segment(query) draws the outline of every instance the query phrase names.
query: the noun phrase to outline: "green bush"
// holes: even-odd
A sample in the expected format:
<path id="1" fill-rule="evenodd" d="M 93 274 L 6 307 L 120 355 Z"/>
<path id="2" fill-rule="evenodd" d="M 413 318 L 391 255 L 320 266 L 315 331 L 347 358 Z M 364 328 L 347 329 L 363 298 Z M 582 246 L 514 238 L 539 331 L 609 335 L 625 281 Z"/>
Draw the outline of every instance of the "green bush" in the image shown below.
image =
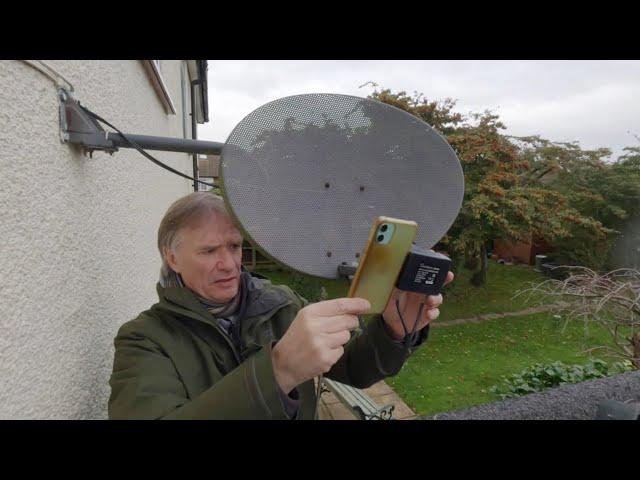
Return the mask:
<path id="1" fill-rule="evenodd" d="M 568 365 L 558 361 L 548 364 L 538 363 L 524 370 L 520 373 L 505 378 L 503 384 L 492 387 L 490 391 L 498 395 L 503 399 L 515 397 L 541 391 L 569 383 L 579 383 L 583 381 L 600 378 L 631 370 L 630 362 L 616 362 L 610 365 L 599 359 L 591 359 L 586 365 Z"/>

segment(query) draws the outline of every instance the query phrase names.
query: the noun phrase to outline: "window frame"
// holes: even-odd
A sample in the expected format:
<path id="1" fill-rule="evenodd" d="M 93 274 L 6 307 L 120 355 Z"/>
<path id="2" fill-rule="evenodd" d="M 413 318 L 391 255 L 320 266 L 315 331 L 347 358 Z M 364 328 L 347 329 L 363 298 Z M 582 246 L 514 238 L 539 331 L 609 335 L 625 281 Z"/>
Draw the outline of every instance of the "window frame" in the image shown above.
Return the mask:
<path id="1" fill-rule="evenodd" d="M 176 114 L 176 110 L 168 89 L 163 79 L 160 69 L 160 60 L 142 60 L 143 64 L 150 78 L 152 84 L 157 94 L 167 113 L 175 115 Z"/>

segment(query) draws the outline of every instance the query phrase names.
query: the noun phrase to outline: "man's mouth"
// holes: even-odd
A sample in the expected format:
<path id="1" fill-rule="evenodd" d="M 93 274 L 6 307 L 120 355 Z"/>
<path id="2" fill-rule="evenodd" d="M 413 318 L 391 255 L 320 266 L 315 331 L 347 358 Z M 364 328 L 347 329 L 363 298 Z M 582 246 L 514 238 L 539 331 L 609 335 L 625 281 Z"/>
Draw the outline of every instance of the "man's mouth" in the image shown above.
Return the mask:
<path id="1" fill-rule="evenodd" d="M 213 283 L 225 285 L 230 284 L 235 280 L 236 280 L 236 277 L 230 277 L 226 279 L 222 279 L 218 280 L 215 282 Z"/>

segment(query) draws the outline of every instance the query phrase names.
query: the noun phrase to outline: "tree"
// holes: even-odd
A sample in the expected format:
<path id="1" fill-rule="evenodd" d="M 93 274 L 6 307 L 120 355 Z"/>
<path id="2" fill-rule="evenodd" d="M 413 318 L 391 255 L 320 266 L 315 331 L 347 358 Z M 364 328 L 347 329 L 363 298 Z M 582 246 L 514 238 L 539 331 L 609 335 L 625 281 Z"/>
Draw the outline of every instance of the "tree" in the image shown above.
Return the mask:
<path id="1" fill-rule="evenodd" d="M 556 241 L 554 245 L 556 252 L 555 262 L 588 266 L 597 270 L 606 266 L 609 252 L 616 236 L 631 216 L 640 211 L 640 158 L 632 147 L 625 148 L 630 152 L 613 163 L 607 163 L 604 159 L 612 153 L 608 149 L 584 150 L 575 143 L 552 142 L 536 137 L 517 139 L 523 143 L 523 152 L 532 167 L 530 173 L 525 181 L 530 182 L 544 181 L 547 186 L 565 197 L 569 205 L 590 222 L 575 222 L 569 226 L 570 234 Z"/>
<path id="2" fill-rule="evenodd" d="M 612 167 L 618 177 L 621 188 L 617 189 L 614 193 L 618 198 L 620 206 L 628 213 L 624 223 L 619 229 L 620 233 L 615 239 L 608 260 L 608 269 L 630 267 L 640 269 L 640 231 L 640 147 L 634 146 L 623 149 L 628 153 L 621 156 Z"/>
<path id="3" fill-rule="evenodd" d="M 528 241 L 534 235 L 553 241 L 570 236 L 570 225 L 583 224 L 589 231 L 600 232 L 601 226 L 570 206 L 566 198 L 561 192 L 548 187 L 536 180 L 530 166 L 531 152 L 522 149 L 520 145 L 532 141 L 528 138 L 514 141 L 500 132 L 506 128 L 496 115 L 487 110 L 483 113 L 471 113 L 469 117 L 453 112 L 455 101 L 450 99 L 440 102 L 427 100 L 420 93 L 409 96 L 404 92 L 392 93 L 389 89 L 373 92 L 370 97 L 402 109 L 420 118 L 444 135 L 455 151 L 461 161 L 465 177 L 465 193 L 462 208 L 455 222 L 443 241 L 458 264 L 463 260 L 475 259 L 476 271 L 472 278 L 474 284 L 479 285 L 485 282 L 487 267 L 487 242 L 497 239 L 512 241 Z"/>

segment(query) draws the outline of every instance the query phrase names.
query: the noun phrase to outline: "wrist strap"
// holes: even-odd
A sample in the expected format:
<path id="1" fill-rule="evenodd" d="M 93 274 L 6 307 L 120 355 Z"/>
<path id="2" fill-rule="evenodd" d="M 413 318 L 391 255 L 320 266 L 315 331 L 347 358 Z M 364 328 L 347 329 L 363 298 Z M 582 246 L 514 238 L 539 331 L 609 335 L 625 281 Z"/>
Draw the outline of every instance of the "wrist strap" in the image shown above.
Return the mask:
<path id="1" fill-rule="evenodd" d="M 407 328 L 403 317 L 400 311 L 399 300 L 400 299 L 396 299 L 395 303 L 398 314 L 405 333 L 405 336 L 403 340 L 405 342 L 414 340 L 414 335 L 416 332 L 416 328 L 423 311 L 424 306 L 424 302 L 420 304 L 419 310 L 414 324 L 410 333 Z"/>

